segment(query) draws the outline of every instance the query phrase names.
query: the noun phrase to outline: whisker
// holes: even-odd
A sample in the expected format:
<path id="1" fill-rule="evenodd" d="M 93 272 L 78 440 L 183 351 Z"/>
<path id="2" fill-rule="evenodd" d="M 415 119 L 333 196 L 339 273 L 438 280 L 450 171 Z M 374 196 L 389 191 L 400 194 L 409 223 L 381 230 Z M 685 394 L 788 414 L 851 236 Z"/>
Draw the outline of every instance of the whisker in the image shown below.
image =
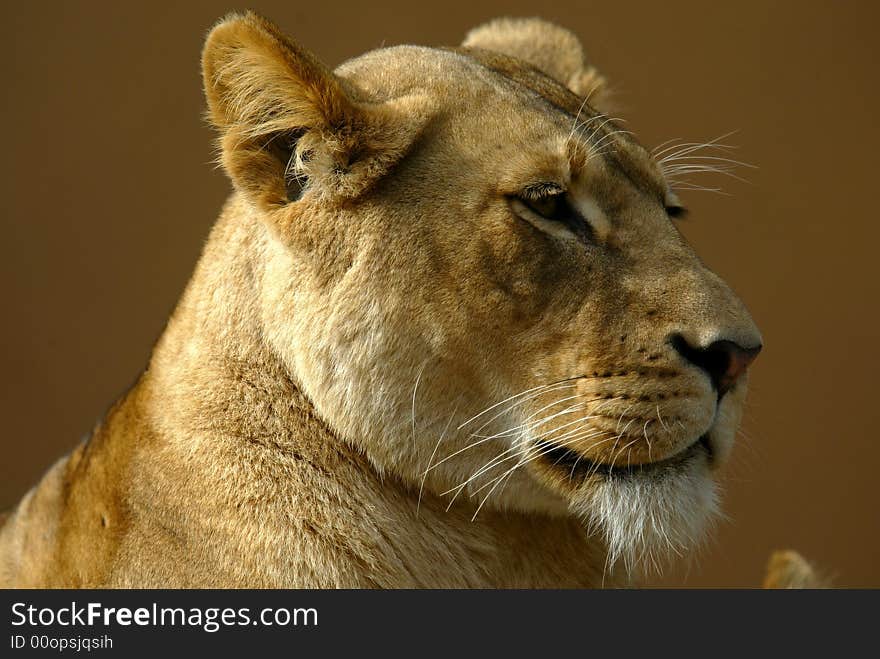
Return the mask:
<path id="1" fill-rule="evenodd" d="M 446 510 L 450 509 L 455 500 L 464 489 L 468 485 L 481 475 L 493 468 L 500 465 L 509 460 L 526 456 L 530 450 L 527 444 L 520 442 L 502 452 L 475 472 L 462 483 L 449 489 L 441 494 L 442 497 L 454 491 L 455 493 Z M 592 431 L 593 429 L 581 431 L 585 434 Z M 494 482 L 494 478 L 490 482 Z"/>
<path id="2" fill-rule="evenodd" d="M 589 136 L 586 140 L 588 144 L 593 142 L 595 137 L 609 122 L 613 122 L 615 119 L 610 116 L 605 116 L 603 122 L 595 127 L 591 132 Z"/>
<path id="3" fill-rule="evenodd" d="M 485 503 L 500 483 L 517 469 L 527 463 L 539 458 L 541 455 L 536 455 L 525 462 L 519 463 L 503 474 L 494 481 L 495 483 L 486 495 L 484 496 L 471 519 L 471 521 L 474 521 Z M 472 494 L 475 494 L 488 485 L 486 484 Z M 608 431 L 599 431 L 603 433 Z"/>
<path id="4" fill-rule="evenodd" d="M 672 156 L 665 158 L 658 163 L 662 166 L 669 162 L 682 161 L 709 161 L 727 163 L 733 166 L 749 168 L 750 169 L 758 169 L 757 165 L 729 158 L 717 156 L 697 155 L 694 156 L 686 155 L 680 156 Z"/>
<path id="5" fill-rule="evenodd" d="M 437 467 L 458 455 L 470 449 L 502 436 L 509 432 L 509 429 L 497 434 L 482 437 L 479 441 L 472 442 L 461 448 L 432 465 L 428 470 L 429 471 Z M 471 437 L 481 437 L 478 435 L 471 435 Z M 459 426 L 460 429 L 463 426 Z M 562 401 L 557 401 L 557 403 Z"/>
<path id="6" fill-rule="evenodd" d="M 677 148 L 681 148 L 686 149 L 690 152 L 704 148 L 712 148 L 724 150 L 727 149 L 736 149 L 737 147 L 730 145 L 723 144 L 719 142 L 737 133 L 737 129 L 726 133 L 706 142 L 689 142 L 675 145 L 675 144 L 666 147 L 652 152 L 652 156 L 657 160 L 662 155 Z"/>
<path id="7" fill-rule="evenodd" d="M 458 410 L 459 406 L 457 403 L 433 450 L 428 462 L 428 467 L 422 475 L 417 502 L 417 507 L 416 516 L 418 517 L 420 509 L 420 503 L 428 473 L 430 471 L 432 462 L 435 458 L 437 451 L 447 432 L 455 415 Z"/>
<path id="8" fill-rule="evenodd" d="M 581 378 L 584 376 L 576 376 L 548 384 L 540 385 L 513 395 L 485 409 L 458 426 L 456 430 L 460 430 L 481 416 L 506 403 L 521 396 L 537 391 L 549 388 L 559 384 L 570 382 Z"/>
<path id="9" fill-rule="evenodd" d="M 574 442 L 601 436 L 610 432 L 606 430 L 592 430 L 586 431 L 582 435 L 563 443 L 545 447 L 533 447 L 531 451 L 523 455 L 523 460 L 498 478 L 505 477 L 511 472 L 534 461 L 543 457 L 551 452 L 560 448 L 564 448 Z M 595 474 L 597 469 L 602 464 L 598 463 L 588 472 L 587 477 Z M 593 448 L 597 447 L 611 440 L 613 438 L 608 438 L 593 444 Z M 584 457 L 581 453 L 577 461 Z M 479 488 L 484 489 L 488 484 Z"/>
<path id="10" fill-rule="evenodd" d="M 575 442 L 609 433 L 611 431 L 603 430 L 591 429 L 584 430 L 580 436 L 574 437 L 568 441 L 560 443 L 555 442 L 550 446 L 535 445 L 527 448 L 520 453 L 521 460 L 513 467 L 499 476 L 497 476 L 473 492 L 472 495 L 476 494 L 490 485 L 510 472 L 523 466 L 555 450 L 569 446 Z M 594 444 L 594 448 L 612 439 L 610 438 Z"/>
<path id="11" fill-rule="evenodd" d="M 587 104 L 589 99 L 589 94 L 583 100 L 575 116 L 570 133 L 567 137 L 565 144 L 566 149 L 567 148 L 577 129 L 580 115 Z"/>
<path id="12" fill-rule="evenodd" d="M 522 424 L 513 427 L 495 434 L 490 437 L 499 437 L 510 434 L 514 434 L 520 429 L 528 425 L 527 422 L 539 414 L 543 411 L 563 402 L 583 397 L 588 393 L 581 393 L 558 400 L 541 408 L 527 417 Z M 571 410 L 564 410 L 539 421 L 534 423 L 542 424 L 562 414 L 566 413 Z"/>
<path id="13" fill-rule="evenodd" d="M 620 424 L 630 409 L 635 406 L 635 402 L 626 407 L 621 413 L 619 417 L 618 421 L 616 425 L 615 432 L 620 431 Z"/>
<path id="14" fill-rule="evenodd" d="M 618 456 L 622 455 L 622 453 L 634 444 L 638 442 L 642 437 L 637 437 L 621 448 L 617 453 L 612 456 L 611 463 L 612 465 L 617 460 Z M 628 459 L 629 462 L 629 456 Z"/>
<path id="15" fill-rule="evenodd" d="M 689 174 L 705 172 L 708 173 L 716 173 L 728 176 L 747 184 L 747 180 L 733 173 L 733 170 L 708 165 L 698 164 L 691 164 L 689 165 L 681 164 L 672 167 L 668 170 L 664 170 L 664 174 L 668 176 L 676 176 L 680 174 Z"/>
<path id="16" fill-rule="evenodd" d="M 714 188 L 703 186 L 689 182 L 682 182 L 674 180 L 668 180 L 670 187 L 676 190 L 689 190 L 715 193 L 726 196 L 730 196 L 731 195 L 720 188 Z"/>
<path id="17" fill-rule="evenodd" d="M 672 138 L 668 139 L 652 148 L 650 152 L 652 156 L 656 159 L 658 152 L 664 147 L 668 145 L 672 145 L 677 142 L 681 142 L 682 138 Z"/>
<path id="18" fill-rule="evenodd" d="M 516 457 L 515 453 L 519 451 L 522 456 L 529 450 L 520 442 L 502 452 L 475 472 L 465 481 L 440 494 L 444 496 L 455 491 L 455 495 L 446 510 L 451 507 L 457 497 L 466 486 L 481 475 L 496 466 Z M 529 438 L 534 442 L 565 427 L 577 423 L 582 423 L 598 415 L 589 415 Z M 558 440 L 564 437 L 570 437 L 573 433 L 588 432 L 594 429 L 577 428 L 566 433 L 562 437 L 553 439 L 555 444 Z M 610 399 L 598 406 L 597 410 L 618 398 Z M 598 398 L 586 402 L 594 402 L 602 399 Z"/>
<path id="19" fill-rule="evenodd" d="M 411 416 L 412 422 L 412 444 L 416 445 L 416 423 L 415 419 L 416 413 L 416 394 L 426 363 L 423 363 L 418 373 L 413 391 L 412 398 Z"/>
<path id="20" fill-rule="evenodd" d="M 624 134 L 633 135 L 632 131 L 621 129 L 620 129 L 610 132 L 601 138 L 593 147 L 597 155 L 601 155 L 602 151 L 601 150 L 604 143 L 612 144 L 609 140 L 615 136 L 620 134 Z"/>

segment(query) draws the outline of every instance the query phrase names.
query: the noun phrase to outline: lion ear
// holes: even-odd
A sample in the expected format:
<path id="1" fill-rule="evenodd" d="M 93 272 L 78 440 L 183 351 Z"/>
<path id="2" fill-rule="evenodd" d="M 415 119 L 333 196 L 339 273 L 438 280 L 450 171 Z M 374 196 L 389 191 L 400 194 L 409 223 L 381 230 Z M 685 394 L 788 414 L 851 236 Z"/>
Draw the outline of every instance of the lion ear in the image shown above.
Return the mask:
<path id="1" fill-rule="evenodd" d="M 601 110 L 607 101 L 608 90 L 604 79 L 595 68 L 588 63 L 580 41 L 573 33 L 559 26 L 537 18 L 499 18 L 472 29 L 467 35 L 462 45 L 466 47 L 479 48 L 495 51 L 521 59 L 563 84 L 580 97 L 589 99 L 590 105 Z"/>
<path id="2" fill-rule="evenodd" d="M 209 33 L 202 54 L 202 69 L 209 119 L 220 132 L 221 162 L 235 185 L 251 202 L 264 208 L 278 207 L 298 198 L 304 184 L 325 194 L 351 196 L 363 191 L 386 167 L 400 149 L 400 131 L 389 130 L 388 108 L 359 106 L 354 97 L 355 91 L 326 67 L 312 54 L 283 35 L 275 25 L 252 12 L 231 15 L 219 22 Z"/>

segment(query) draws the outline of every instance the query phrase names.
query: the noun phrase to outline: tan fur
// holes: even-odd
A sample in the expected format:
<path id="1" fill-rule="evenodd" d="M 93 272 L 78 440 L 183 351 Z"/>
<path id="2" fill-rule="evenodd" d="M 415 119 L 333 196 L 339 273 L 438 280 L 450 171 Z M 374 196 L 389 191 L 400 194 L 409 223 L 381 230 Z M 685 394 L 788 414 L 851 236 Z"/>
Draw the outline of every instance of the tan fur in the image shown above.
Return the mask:
<path id="1" fill-rule="evenodd" d="M 763 587 L 767 589 L 813 589 L 830 587 L 827 579 L 818 573 L 812 565 L 796 552 L 789 550 L 774 552 L 769 561 Z"/>
<path id="2" fill-rule="evenodd" d="M 221 159 L 235 187 L 145 373 L 82 446 L 57 464 L 22 502 L 0 532 L 0 584 L 24 586 L 252 587 L 580 587 L 620 583 L 665 550 L 689 551 L 712 507 L 712 476 L 730 451 L 746 387 L 742 380 L 717 403 L 707 376 L 675 353 L 668 338 L 677 332 L 697 346 L 722 338 L 748 346 L 761 342 L 747 312 L 723 282 L 700 263 L 665 214 L 669 186 L 647 152 L 583 98 L 601 84 L 571 33 L 538 21 L 501 21 L 473 30 L 461 50 L 400 47 L 373 51 L 331 72 L 266 20 L 250 14 L 225 18 L 209 35 L 202 58 L 209 117 L 220 133 Z M 589 219 L 593 234 L 588 241 L 518 209 L 513 200 L 527 185 L 547 182 L 562 186 Z M 540 437 L 561 442 L 587 464 L 612 466 L 611 474 L 578 471 L 533 453 Z M 708 431 L 712 452 L 680 453 Z M 302 184 L 302 198 L 287 199 Z"/>
<path id="3" fill-rule="evenodd" d="M 605 80 L 594 67 L 589 64 L 579 40 L 570 31 L 539 19 L 522 19 L 500 18 L 471 30 L 463 42 L 463 47 L 478 48 L 510 54 L 529 64 L 568 87 L 574 94 L 588 99 L 592 107 L 608 111 L 608 91 Z"/>

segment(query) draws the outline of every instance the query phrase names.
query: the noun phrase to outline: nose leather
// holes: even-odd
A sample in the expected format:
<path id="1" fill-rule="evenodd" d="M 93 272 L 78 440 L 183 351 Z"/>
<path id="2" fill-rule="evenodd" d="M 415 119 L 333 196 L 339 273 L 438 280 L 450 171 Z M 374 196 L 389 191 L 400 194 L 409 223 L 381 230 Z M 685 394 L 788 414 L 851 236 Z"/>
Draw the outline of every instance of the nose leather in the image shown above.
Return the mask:
<path id="1" fill-rule="evenodd" d="M 727 366 L 723 373 L 718 379 L 716 386 L 720 396 L 727 392 L 745 372 L 761 351 L 762 346 L 758 346 L 751 348 L 743 348 L 733 342 L 727 341 L 719 341 L 711 345 L 710 349 L 718 344 L 726 344 L 715 349 L 727 352 Z"/>
<path id="2" fill-rule="evenodd" d="M 746 348 L 730 340 L 716 340 L 706 347 L 693 347 L 682 335 L 676 335 L 671 340 L 673 346 L 685 359 L 705 372 L 710 378 L 720 397 L 730 390 L 743 375 L 762 349 L 761 345 Z"/>

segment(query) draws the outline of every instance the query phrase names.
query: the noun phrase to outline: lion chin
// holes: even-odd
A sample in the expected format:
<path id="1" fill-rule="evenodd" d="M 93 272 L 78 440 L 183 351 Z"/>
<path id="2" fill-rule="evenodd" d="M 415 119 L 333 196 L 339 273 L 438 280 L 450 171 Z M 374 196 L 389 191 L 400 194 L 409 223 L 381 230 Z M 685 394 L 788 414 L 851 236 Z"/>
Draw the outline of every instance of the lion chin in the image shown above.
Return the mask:
<path id="1" fill-rule="evenodd" d="M 535 468 L 542 481 L 566 498 L 569 512 L 581 519 L 590 533 L 603 537 L 608 550 L 607 570 L 621 569 L 630 581 L 652 574 L 659 574 L 673 561 L 693 554 L 705 539 L 720 514 L 718 488 L 714 472 L 717 467 L 716 452 L 708 432 L 676 454 L 655 462 L 616 466 L 597 463 L 566 449 L 543 448 L 543 465 Z"/>
<path id="2" fill-rule="evenodd" d="M 607 542 L 609 552 L 608 561 L 611 566 L 622 565 L 629 577 L 642 576 L 650 572 L 660 573 L 671 560 L 691 554 L 705 538 L 712 523 L 719 514 L 717 486 L 709 471 L 705 454 L 697 453 L 679 464 L 648 469 L 641 473 L 639 468 L 608 477 L 572 501 L 571 508 L 592 529 L 600 530 Z"/>

